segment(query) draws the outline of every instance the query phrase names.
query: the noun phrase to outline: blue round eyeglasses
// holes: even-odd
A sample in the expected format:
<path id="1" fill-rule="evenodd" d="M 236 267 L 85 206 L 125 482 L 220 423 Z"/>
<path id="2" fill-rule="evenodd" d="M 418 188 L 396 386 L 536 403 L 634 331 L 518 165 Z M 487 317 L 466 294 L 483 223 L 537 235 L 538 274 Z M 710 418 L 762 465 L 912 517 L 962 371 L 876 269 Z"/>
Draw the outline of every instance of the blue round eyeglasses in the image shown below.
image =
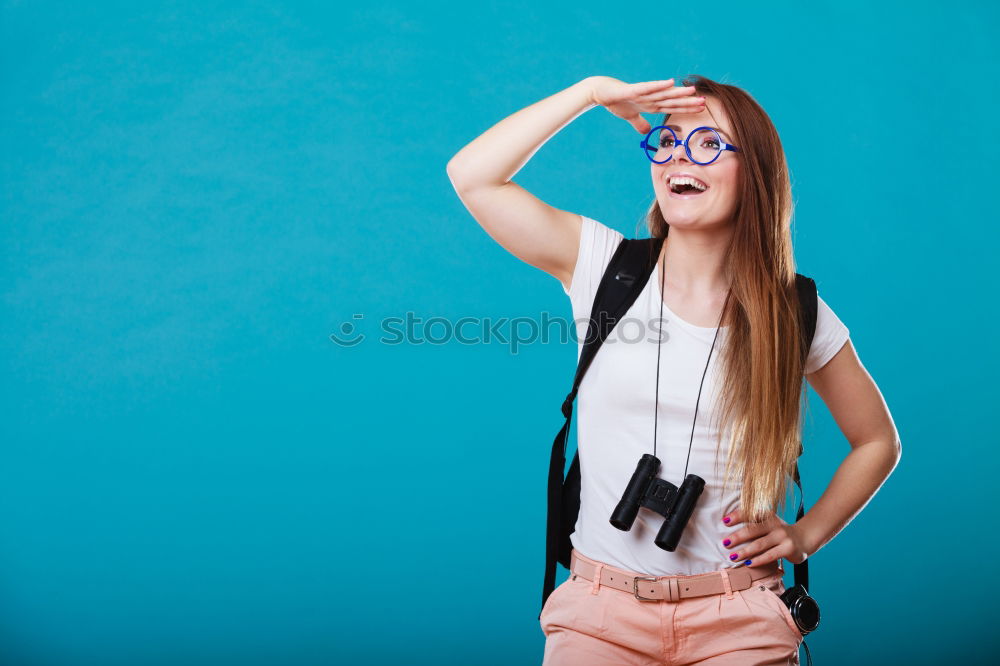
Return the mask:
<path id="1" fill-rule="evenodd" d="M 704 126 L 693 129 L 685 140 L 680 140 L 672 128 L 665 126 L 656 126 L 640 142 L 640 146 L 650 161 L 657 164 L 669 162 L 672 158 L 674 147 L 679 144 L 684 146 L 687 156 L 692 162 L 702 165 L 710 164 L 718 159 L 724 151 L 739 152 L 739 148 L 724 141 L 718 131 L 711 127 Z"/>

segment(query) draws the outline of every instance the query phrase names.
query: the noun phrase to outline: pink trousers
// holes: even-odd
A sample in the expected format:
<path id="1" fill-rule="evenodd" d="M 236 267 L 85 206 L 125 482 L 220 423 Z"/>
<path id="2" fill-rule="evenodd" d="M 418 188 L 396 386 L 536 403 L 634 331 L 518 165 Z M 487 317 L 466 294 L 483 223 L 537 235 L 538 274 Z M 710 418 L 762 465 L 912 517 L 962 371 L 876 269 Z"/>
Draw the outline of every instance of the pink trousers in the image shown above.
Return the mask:
<path id="1" fill-rule="evenodd" d="M 750 588 L 709 596 L 685 598 L 675 601 L 641 601 L 633 594 L 571 575 L 550 594 L 538 620 L 546 639 L 542 666 L 653 665 L 753 666 L 758 665 L 799 665 L 798 649 L 803 637 L 779 595 L 785 590 L 780 571 L 774 575 L 756 580 Z M 643 573 L 624 570 L 587 558 L 574 549 L 578 559 L 632 577 Z M 681 584 L 687 576 L 677 576 Z"/>

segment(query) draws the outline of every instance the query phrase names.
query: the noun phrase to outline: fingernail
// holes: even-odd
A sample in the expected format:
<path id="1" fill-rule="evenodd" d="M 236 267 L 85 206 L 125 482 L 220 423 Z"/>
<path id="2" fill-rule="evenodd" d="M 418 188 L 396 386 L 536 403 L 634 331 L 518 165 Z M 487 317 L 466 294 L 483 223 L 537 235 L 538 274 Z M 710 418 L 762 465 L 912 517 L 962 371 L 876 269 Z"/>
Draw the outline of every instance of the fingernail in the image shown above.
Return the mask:
<path id="1" fill-rule="evenodd" d="M 752 562 L 753 561 L 749 559 L 745 561 L 744 564 L 749 566 Z"/>
<path id="2" fill-rule="evenodd" d="M 731 517 L 727 516 L 723 518 L 723 522 L 728 524 L 730 522 L 730 518 Z"/>
<path id="3" fill-rule="evenodd" d="M 723 542 L 724 546 L 728 546 L 727 547 L 731 544 L 731 540 L 727 538 Z"/>
<path id="4" fill-rule="evenodd" d="M 734 561 L 737 559 L 738 559 L 738 553 L 733 553 L 730 555 L 730 559 Z"/>

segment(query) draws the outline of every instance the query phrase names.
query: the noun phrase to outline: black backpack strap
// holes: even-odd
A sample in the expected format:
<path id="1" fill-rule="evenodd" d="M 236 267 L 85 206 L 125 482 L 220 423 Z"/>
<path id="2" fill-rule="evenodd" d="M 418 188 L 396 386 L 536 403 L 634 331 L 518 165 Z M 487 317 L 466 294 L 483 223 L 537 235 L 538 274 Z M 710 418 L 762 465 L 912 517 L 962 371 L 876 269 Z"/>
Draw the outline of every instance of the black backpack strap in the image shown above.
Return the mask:
<path id="1" fill-rule="evenodd" d="M 800 307 L 800 317 L 803 341 L 803 355 L 802 360 L 804 364 L 815 333 L 818 309 L 818 299 L 815 281 L 808 277 L 796 273 L 795 278 Z"/>
<path id="2" fill-rule="evenodd" d="M 575 398 L 583 378 L 598 350 L 619 320 L 633 304 L 645 286 L 653 270 L 663 242 L 662 238 L 622 239 L 612 256 L 596 292 L 586 335 L 571 390 L 561 406 L 565 422 L 552 444 L 548 481 L 548 504 L 545 571 L 542 598 L 542 606 L 555 587 L 556 564 L 560 563 L 569 569 L 571 548 L 568 536 L 573 530 L 578 516 L 580 484 L 579 459 L 577 452 L 564 483 L 565 454 Z"/>
<path id="3" fill-rule="evenodd" d="M 815 333 L 818 310 L 818 299 L 815 281 L 796 272 L 796 286 L 799 300 L 800 316 L 800 323 L 803 339 L 803 368 Z M 794 585 L 800 585 L 808 591 L 808 558 L 800 564 L 794 564 Z M 804 497 L 799 472 L 798 463 L 796 459 L 793 476 L 793 481 L 798 487 L 800 495 L 800 501 L 796 516 L 796 523 L 804 516 Z M 802 446 L 800 441 L 799 457 L 802 453 Z"/>

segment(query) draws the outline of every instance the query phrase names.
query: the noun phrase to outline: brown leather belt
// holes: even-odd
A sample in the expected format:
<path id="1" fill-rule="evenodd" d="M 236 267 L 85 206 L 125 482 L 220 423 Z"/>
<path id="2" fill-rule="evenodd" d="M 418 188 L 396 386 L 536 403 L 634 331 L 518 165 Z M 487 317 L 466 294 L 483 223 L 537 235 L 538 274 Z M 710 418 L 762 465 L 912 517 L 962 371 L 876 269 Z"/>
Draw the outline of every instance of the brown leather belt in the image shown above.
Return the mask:
<path id="1" fill-rule="evenodd" d="M 658 577 L 640 575 L 603 564 L 600 571 L 600 579 L 599 584 L 633 594 L 640 601 L 676 601 L 685 598 L 715 595 L 727 592 L 722 573 L 718 571 L 695 575 L 662 576 Z M 731 590 L 742 590 L 750 588 L 756 580 L 775 575 L 782 571 L 778 562 L 773 562 L 766 565 L 752 568 L 741 566 L 724 569 Z M 571 571 L 573 575 L 593 582 L 597 565 L 580 559 L 574 549 L 571 556 Z"/>

